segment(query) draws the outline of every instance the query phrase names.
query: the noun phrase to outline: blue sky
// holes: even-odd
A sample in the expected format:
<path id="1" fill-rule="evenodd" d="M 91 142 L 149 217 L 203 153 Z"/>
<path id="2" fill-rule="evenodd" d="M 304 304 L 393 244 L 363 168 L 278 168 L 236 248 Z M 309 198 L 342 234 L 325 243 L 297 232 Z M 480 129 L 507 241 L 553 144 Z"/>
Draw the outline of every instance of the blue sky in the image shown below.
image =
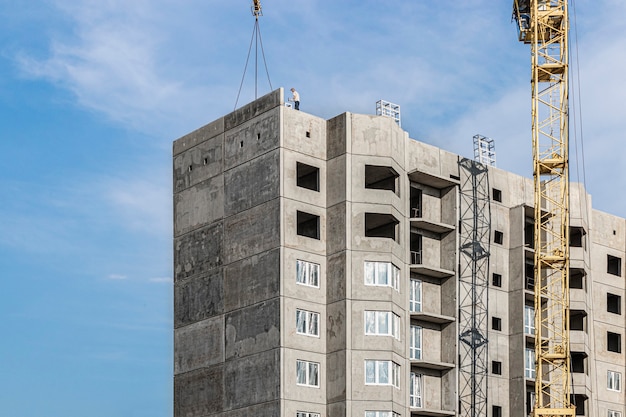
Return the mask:
<path id="1" fill-rule="evenodd" d="M 172 308 L 171 141 L 233 110 L 254 25 L 249 0 L 30 0 L 26 1 L 0 0 L 0 267 L 3 285 L 0 294 L 0 407 L 3 415 L 14 417 L 163 417 L 172 415 Z M 473 135 L 479 133 L 496 139 L 498 167 L 528 176 L 531 172 L 530 133 L 529 48 L 517 42 L 509 1 L 478 0 L 452 1 L 265 0 L 260 25 L 272 86 L 299 89 L 302 110 L 328 119 L 342 112 L 373 113 L 380 98 L 402 105 L 403 126 L 413 138 L 471 157 Z M 572 180 L 583 181 L 582 146 L 584 142 L 586 183 L 598 209 L 626 217 L 626 171 L 620 168 L 626 150 L 624 100 L 626 91 L 626 1 L 600 0 L 593 2 L 571 2 L 575 9 L 573 78 L 577 84 L 571 99 L 576 108 L 577 134 L 572 133 Z M 254 99 L 254 75 L 249 69 L 238 104 Z M 259 96 L 271 90 L 263 71 L 259 75 Z"/>

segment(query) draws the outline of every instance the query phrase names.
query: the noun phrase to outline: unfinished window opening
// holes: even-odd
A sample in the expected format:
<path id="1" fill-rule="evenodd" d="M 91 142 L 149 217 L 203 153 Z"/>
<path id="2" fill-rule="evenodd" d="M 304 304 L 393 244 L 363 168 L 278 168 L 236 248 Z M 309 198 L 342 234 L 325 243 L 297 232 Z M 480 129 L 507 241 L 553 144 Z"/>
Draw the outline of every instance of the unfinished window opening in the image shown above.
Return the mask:
<path id="1" fill-rule="evenodd" d="M 422 190 L 412 186 L 410 189 L 410 198 L 411 212 L 410 216 L 413 218 L 422 218 Z"/>
<path id="2" fill-rule="evenodd" d="M 370 189 L 388 190 L 397 193 L 399 181 L 399 175 L 393 168 L 385 166 L 365 165 L 365 188 Z"/>
<path id="3" fill-rule="evenodd" d="M 531 262 L 526 262 L 525 265 L 525 289 L 530 291 L 534 291 L 535 285 L 534 268 L 534 264 Z"/>
<path id="4" fill-rule="evenodd" d="M 524 242 L 525 246 L 531 249 L 534 249 L 534 222 L 532 218 L 527 217 L 525 218 L 524 229 Z"/>
<path id="5" fill-rule="evenodd" d="M 535 392 L 533 391 L 527 391 L 526 394 L 526 415 L 531 416 L 532 414 L 532 410 L 534 409 L 535 401 Z"/>
<path id="6" fill-rule="evenodd" d="M 306 131 L 306 137 L 309 138 L 311 137 L 311 135 L 310 131 Z"/>
<path id="7" fill-rule="evenodd" d="M 621 334 L 611 332 L 607 332 L 607 350 L 611 352 L 620 353 L 621 353 Z"/>
<path id="8" fill-rule="evenodd" d="M 494 188 L 492 190 L 492 197 L 494 201 L 498 202 L 502 202 L 502 191 L 498 189 Z"/>
<path id="9" fill-rule="evenodd" d="M 501 406 L 493 405 L 492 408 L 492 417 L 502 417 L 502 408 Z"/>
<path id="10" fill-rule="evenodd" d="M 502 285 L 502 276 L 501 274 L 493 273 L 492 278 L 492 285 L 495 287 L 501 287 Z"/>
<path id="11" fill-rule="evenodd" d="M 586 368 L 585 364 L 587 356 L 587 354 L 583 352 L 571 352 L 571 369 L 573 373 L 586 373 Z"/>
<path id="12" fill-rule="evenodd" d="M 503 244 L 503 232 L 499 231 L 496 230 L 494 233 L 494 243 L 499 244 Z"/>
<path id="13" fill-rule="evenodd" d="M 297 162 L 296 170 L 297 178 L 297 186 L 300 187 L 319 192 L 319 168 L 312 166 L 299 162 Z"/>
<path id="14" fill-rule="evenodd" d="M 571 227 L 570 230 L 570 247 L 584 247 L 584 240 L 585 232 L 583 228 L 581 227 Z"/>
<path id="15" fill-rule="evenodd" d="M 570 330 L 575 331 L 586 331 L 586 312 L 581 310 L 572 310 L 570 313 Z"/>
<path id="16" fill-rule="evenodd" d="M 492 361 L 492 374 L 497 375 L 501 375 L 502 373 L 502 363 L 499 361 Z"/>
<path id="17" fill-rule="evenodd" d="M 585 406 L 587 397 L 583 394 L 572 394 L 571 397 L 571 403 L 576 406 L 575 407 L 575 415 L 578 416 L 584 416 L 585 414 Z"/>
<path id="18" fill-rule="evenodd" d="M 378 237 L 391 239 L 395 241 L 396 239 L 399 222 L 394 216 L 389 214 L 369 213 L 365 213 L 365 237 Z"/>
<path id="19" fill-rule="evenodd" d="M 410 245 L 411 259 L 411 264 L 416 265 L 422 265 L 422 240 L 423 238 L 421 234 L 411 231 Z"/>
<path id="20" fill-rule="evenodd" d="M 609 293 L 607 293 L 607 310 L 608 312 L 616 314 L 621 315 L 621 296 Z"/>
<path id="21" fill-rule="evenodd" d="M 495 317 L 492 317 L 492 329 L 497 331 L 501 331 L 502 329 L 502 322 L 501 318 L 497 317 L 493 316 Z"/>
<path id="22" fill-rule="evenodd" d="M 297 235 L 303 236 L 319 240 L 320 238 L 320 217 L 316 215 L 304 212 L 297 211 Z"/>
<path id="23" fill-rule="evenodd" d="M 612 275 L 621 276 L 621 258 L 616 257 L 611 255 L 607 255 L 607 272 Z"/>
<path id="24" fill-rule="evenodd" d="M 570 274 L 569 289 L 584 289 L 585 279 L 585 274 L 583 269 L 577 268 L 570 268 Z"/>

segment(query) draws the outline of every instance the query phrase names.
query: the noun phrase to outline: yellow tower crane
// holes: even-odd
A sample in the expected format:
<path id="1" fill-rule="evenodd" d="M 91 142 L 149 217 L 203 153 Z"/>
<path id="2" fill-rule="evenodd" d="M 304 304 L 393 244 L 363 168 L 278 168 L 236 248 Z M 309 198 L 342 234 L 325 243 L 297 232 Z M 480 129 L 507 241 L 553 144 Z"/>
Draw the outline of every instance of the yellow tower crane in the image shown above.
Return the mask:
<path id="1" fill-rule="evenodd" d="M 513 16 L 518 25 L 519 40 L 531 46 L 532 132 L 532 144 L 534 175 L 534 258 L 535 292 L 534 298 L 536 338 L 535 343 L 536 375 L 534 417 L 575 416 L 575 409 L 571 402 L 569 343 L 569 245 L 568 90 L 568 41 L 569 21 L 567 0 L 513 0 Z"/>

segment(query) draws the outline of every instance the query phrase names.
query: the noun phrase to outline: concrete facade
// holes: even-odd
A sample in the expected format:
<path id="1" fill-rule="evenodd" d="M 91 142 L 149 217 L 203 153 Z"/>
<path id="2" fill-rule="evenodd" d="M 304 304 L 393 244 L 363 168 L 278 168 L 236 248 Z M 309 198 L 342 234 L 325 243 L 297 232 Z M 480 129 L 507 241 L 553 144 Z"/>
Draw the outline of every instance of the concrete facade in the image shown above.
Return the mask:
<path id="1" fill-rule="evenodd" d="M 458 286 L 459 156 L 409 138 L 390 118 L 345 113 L 328 120 L 285 107 L 281 88 L 173 142 L 174 188 L 174 379 L 175 417 L 260 417 L 411 416 L 455 416 L 458 412 Z M 572 360 L 574 390 L 581 415 L 597 417 L 623 417 L 624 410 L 623 378 L 626 368 L 623 350 L 625 289 L 623 261 L 626 256 L 626 220 L 594 210 L 583 186 L 572 184 L 571 260 Z M 532 233 L 533 181 L 490 167 L 491 207 L 492 234 L 501 233 L 502 243 L 491 242 L 488 347 L 490 367 L 487 411 L 490 417 L 522 417 L 528 414 L 534 381 L 526 348 L 533 346 L 534 335 L 524 318 L 532 304 Z"/>

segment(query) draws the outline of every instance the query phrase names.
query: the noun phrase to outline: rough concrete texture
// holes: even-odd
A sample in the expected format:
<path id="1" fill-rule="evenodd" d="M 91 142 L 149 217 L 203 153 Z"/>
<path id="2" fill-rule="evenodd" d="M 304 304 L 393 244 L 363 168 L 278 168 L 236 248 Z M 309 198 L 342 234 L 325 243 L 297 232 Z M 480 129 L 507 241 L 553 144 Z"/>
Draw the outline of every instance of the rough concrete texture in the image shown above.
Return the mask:
<path id="1" fill-rule="evenodd" d="M 220 175 L 194 185 L 186 189 L 181 191 L 174 196 L 174 211 L 175 215 L 174 222 L 174 228 L 177 232 L 176 238 L 184 234 L 216 221 L 221 220 L 224 214 L 224 178 Z"/>
<path id="2" fill-rule="evenodd" d="M 225 273 L 224 290 L 224 311 L 228 312 L 255 304 L 260 302 L 280 296 L 280 252 L 278 248 L 273 250 L 249 257 L 237 262 L 230 264 L 224 268 Z"/>
<path id="3" fill-rule="evenodd" d="M 175 330 L 174 335 L 174 342 L 177 347 L 175 354 L 174 369 L 174 374 L 176 375 L 219 363 L 225 361 L 224 350 L 224 320 L 222 316 L 219 316 L 192 324 Z"/>
<path id="4" fill-rule="evenodd" d="M 193 231 L 174 240 L 174 277 L 175 281 L 196 275 L 199 275 L 222 265 L 223 256 L 222 251 L 224 228 L 221 222 L 217 222 L 208 226 Z"/>
<path id="5" fill-rule="evenodd" d="M 223 134 L 219 136 L 205 140 L 185 152 L 174 157 L 173 166 L 174 192 L 176 193 L 215 176 L 222 174 L 223 168 L 222 164 L 223 142 Z"/>
<path id="6" fill-rule="evenodd" d="M 178 417 L 200 417 L 213 414 L 218 410 L 222 410 L 225 398 L 224 369 L 223 365 L 217 365 L 210 368 L 205 368 L 195 371 L 175 376 L 174 383 L 174 415 Z"/>
<path id="7" fill-rule="evenodd" d="M 279 349 L 275 349 L 250 356 L 234 361 L 227 361 L 224 366 L 224 379 L 223 383 L 224 391 L 224 410 L 229 410 L 256 405 L 279 399 L 280 387 L 280 375 L 281 365 Z"/>
<path id="8" fill-rule="evenodd" d="M 189 324 L 223 313 L 224 294 L 223 291 L 224 281 L 222 268 L 217 268 L 196 277 L 180 282 L 176 283 L 174 291 L 174 301 L 175 327 L 183 326 Z"/>
<path id="9" fill-rule="evenodd" d="M 224 169 L 227 170 L 251 160 L 271 150 L 278 148 L 280 143 L 280 109 L 273 109 L 260 117 L 259 119 L 251 120 L 230 130 L 226 130 L 224 145 Z"/>
<path id="10" fill-rule="evenodd" d="M 236 358 L 240 358 L 269 350 L 280 346 L 280 298 L 273 299 L 225 314 L 225 333 L 226 337 L 225 354 L 226 361 Z"/>

